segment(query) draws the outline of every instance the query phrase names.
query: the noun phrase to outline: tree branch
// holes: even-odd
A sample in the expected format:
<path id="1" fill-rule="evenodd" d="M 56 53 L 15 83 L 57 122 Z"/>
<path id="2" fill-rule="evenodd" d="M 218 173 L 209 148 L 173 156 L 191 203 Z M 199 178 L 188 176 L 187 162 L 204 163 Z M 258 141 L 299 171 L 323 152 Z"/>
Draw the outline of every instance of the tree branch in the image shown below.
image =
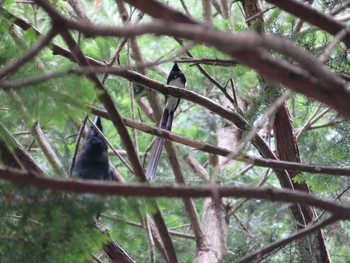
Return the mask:
<path id="1" fill-rule="evenodd" d="M 332 224 L 337 221 L 337 220 L 336 216 L 332 216 L 327 219 L 323 221 L 314 224 L 301 230 L 296 232 L 292 235 L 287 238 L 277 241 L 266 246 L 251 253 L 237 261 L 234 262 L 237 263 L 246 263 L 254 261 L 252 260 L 257 260 L 262 258 L 275 250 L 283 247 L 290 243 L 307 235 L 315 232 L 328 225 Z"/>
<path id="2" fill-rule="evenodd" d="M 165 24 L 160 21 L 134 26 L 124 26 L 123 28 L 102 26 L 65 20 L 65 22 L 71 29 L 75 29 L 85 33 L 88 36 L 98 36 L 133 37 L 147 33 L 162 34 L 177 37 L 182 37 L 214 47 L 221 51 L 238 59 L 243 63 L 253 68 L 259 73 L 272 80 L 280 83 L 290 88 L 307 96 L 318 100 L 332 107 L 346 116 L 350 117 L 350 106 L 348 102 L 350 99 L 350 95 L 342 81 L 336 74 L 331 72 L 316 59 L 305 51 L 285 39 L 274 36 L 261 35 L 255 32 L 243 33 L 236 35 L 229 34 L 207 26 L 197 25 L 189 25 L 169 23 Z M 275 58 L 267 51 L 269 49 L 276 50 L 300 63 L 303 69 L 285 61 L 279 60 Z M 315 73 L 320 79 L 313 77 Z"/>
<path id="3" fill-rule="evenodd" d="M 335 36 L 342 30 L 346 28 L 346 24 L 340 22 L 336 20 L 332 17 L 317 10 L 306 4 L 301 1 L 291 0 L 282 0 L 284 1 L 276 0 L 265 0 L 268 2 L 278 7 L 283 10 L 292 14 L 297 17 L 310 23 L 322 29 Z M 350 34 L 343 38 L 343 41 L 349 49 L 350 46 Z"/>
<path id="4" fill-rule="evenodd" d="M 335 175 L 350 176 L 350 168 L 329 167 L 325 166 L 303 164 L 295 162 L 280 161 L 271 159 L 258 158 L 251 156 L 246 155 L 242 156 L 236 156 L 235 160 L 244 162 L 248 164 L 264 167 L 281 170 L 288 170 L 321 174 Z M 165 130 L 139 122 L 127 118 L 123 118 L 125 125 L 129 126 L 148 133 L 161 137 L 165 138 L 172 141 L 180 143 L 199 150 L 205 152 L 219 155 L 225 157 L 231 153 L 229 150 L 188 138 L 169 131 Z M 104 111 L 98 109 L 94 107 L 90 107 L 90 108 L 94 114 L 99 115 L 107 119 L 109 119 L 108 113 Z"/>
<path id="5" fill-rule="evenodd" d="M 305 192 L 286 189 L 267 188 L 224 186 L 213 184 L 198 186 L 170 185 L 149 185 L 140 183 L 128 184 L 121 184 L 114 182 L 106 182 L 98 180 L 78 180 L 62 179 L 37 175 L 31 172 L 26 172 L 13 169 L 0 168 L 0 178 L 7 181 L 19 184 L 23 184 L 33 186 L 40 188 L 81 193 L 93 193 L 105 195 L 142 197 L 176 197 L 180 198 L 189 197 L 195 198 L 206 197 L 211 197 L 214 191 L 218 193 L 219 197 L 241 197 L 258 199 L 290 203 L 300 203 L 304 205 L 309 205 L 329 211 L 343 220 L 350 220 L 350 207 L 338 203 L 314 196 Z"/>
<path id="6" fill-rule="evenodd" d="M 165 21 L 171 21 L 183 23 L 196 24 L 201 22 L 192 17 L 184 15 L 184 14 L 172 8 L 167 5 L 154 0 L 143 1 L 133 0 L 122 0 L 151 16 L 155 18 L 167 20 Z"/>
<path id="7" fill-rule="evenodd" d="M 195 235 L 197 244 L 197 247 L 204 247 L 206 246 L 206 242 L 204 234 L 199 221 L 197 209 L 196 208 L 193 201 L 189 198 L 184 198 L 183 200 L 186 211 L 190 220 L 191 226 Z M 176 181 L 179 184 L 186 184 L 176 153 L 175 149 L 171 141 L 166 141 L 165 144 L 165 148 L 167 152 L 170 163 L 173 169 L 175 175 Z"/>
<path id="8" fill-rule="evenodd" d="M 114 74 L 119 75 L 148 86 L 159 91 L 162 91 L 166 94 L 171 95 L 197 103 L 214 112 L 224 118 L 245 129 L 246 125 L 248 125 L 241 117 L 232 112 L 228 111 L 212 101 L 191 91 L 169 86 L 165 86 L 161 83 L 148 78 L 135 72 L 129 71 L 114 67 L 107 70 Z M 277 161 L 270 158 L 272 157 L 264 155 L 268 159 L 264 159 L 247 156 L 234 158 L 236 160 L 241 161 L 258 166 L 267 167 L 275 169 L 282 169 L 305 172 L 324 174 L 350 176 L 350 169 L 346 168 L 319 166 L 321 165 L 308 165 L 290 162 Z M 223 156 L 230 154 L 231 152 L 225 149 L 193 140 L 149 125 L 131 120 L 132 119 L 123 118 L 125 125 L 132 127 L 151 134 L 155 135 L 201 150 L 205 152 L 217 154 Z M 49 76 L 45 75 L 34 79 L 15 84 L 12 87 L 27 85 L 36 83 L 53 77 L 66 75 L 69 72 L 99 72 L 99 68 L 103 73 L 108 69 L 104 68 L 94 67 L 87 70 L 84 68 L 62 72 L 53 73 Z M 94 107 L 90 107 L 93 113 L 101 116 L 107 119 L 110 119 L 109 114 Z M 265 143 L 258 134 L 257 136 L 258 140 L 255 144 L 258 149 L 261 149 L 260 143 Z M 11 85 L 10 83 L 4 84 L 4 82 L 0 82 L 0 87 L 7 87 Z"/>
<path id="9" fill-rule="evenodd" d="M 27 53 L 16 60 L 7 64 L 1 68 L 0 69 L 0 80 L 2 79 L 9 74 L 10 74 L 29 61 L 33 58 L 44 48 L 49 45 L 50 41 L 56 36 L 57 32 L 54 28 L 51 28 L 47 34 L 41 39 L 31 48 L 29 49 Z"/>

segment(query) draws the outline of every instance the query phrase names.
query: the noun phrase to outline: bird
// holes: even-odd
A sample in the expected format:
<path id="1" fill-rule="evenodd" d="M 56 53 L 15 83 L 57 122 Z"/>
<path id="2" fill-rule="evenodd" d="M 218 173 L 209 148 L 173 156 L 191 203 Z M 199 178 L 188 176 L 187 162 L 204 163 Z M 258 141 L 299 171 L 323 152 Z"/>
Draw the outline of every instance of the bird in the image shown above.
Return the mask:
<path id="1" fill-rule="evenodd" d="M 171 131 L 174 114 L 179 104 L 180 100 L 179 98 L 168 95 L 166 95 L 165 100 L 165 105 L 161 120 L 159 127 L 166 130 Z M 145 174 L 148 180 L 152 180 L 155 176 L 160 157 L 165 140 L 165 138 L 157 137 L 152 148 L 151 153 Z M 167 84 L 173 86 L 181 88 L 186 88 L 186 78 L 184 74 L 180 69 L 176 61 L 171 70 L 167 79 Z"/>
<path id="2" fill-rule="evenodd" d="M 113 180 L 114 176 L 113 170 L 109 164 L 108 155 L 108 148 L 106 143 L 101 135 L 97 132 L 92 125 L 89 129 L 83 145 L 82 150 L 78 153 L 72 172 L 72 176 L 75 178 L 85 179 L 104 180 Z M 103 133 L 103 129 L 100 116 L 96 116 L 94 122 L 95 126 Z"/>

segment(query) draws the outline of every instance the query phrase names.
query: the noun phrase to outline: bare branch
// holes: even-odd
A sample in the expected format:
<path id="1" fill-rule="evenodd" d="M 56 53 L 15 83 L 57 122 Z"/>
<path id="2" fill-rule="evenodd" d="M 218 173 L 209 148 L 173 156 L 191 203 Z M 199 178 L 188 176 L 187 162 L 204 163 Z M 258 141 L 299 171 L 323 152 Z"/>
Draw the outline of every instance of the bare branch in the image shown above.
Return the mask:
<path id="1" fill-rule="evenodd" d="M 191 225 L 196 237 L 197 246 L 200 247 L 204 247 L 206 246 L 206 242 L 205 237 L 203 231 L 199 222 L 198 213 L 196 208 L 192 200 L 187 198 L 183 199 L 184 205 L 189 218 L 191 223 Z M 167 152 L 170 163 L 173 169 L 175 175 L 176 181 L 179 184 L 186 184 L 177 156 L 175 149 L 171 141 L 166 141 L 165 144 L 165 148 Z"/>
<path id="2" fill-rule="evenodd" d="M 11 167 L 21 168 L 26 170 L 30 170 L 34 171 L 39 174 L 46 175 L 37 162 L 33 159 L 31 155 L 27 153 L 20 143 L 16 140 L 0 121 L 0 133 L 2 138 L 6 140 L 7 145 L 4 140 L 0 139 L 0 158 L 4 165 Z M 8 146 L 12 146 L 14 148 L 11 152 L 11 148 Z"/>
<path id="3" fill-rule="evenodd" d="M 288 170 L 304 172 L 334 175 L 350 176 L 350 168 L 331 167 L 315 165 L 310 165 L 292 162 L 274 160 L 272 159 L 264 159 L 250 156 L 246 155 L 244 156 L 237 156 L 235 160 L 258 166 L 271 168 L 281 170 Z M 165 138 L 168 140 L 174 141 L 208 153 L 216 154 L 225 157 L 231 153 L 229 150 L 201 142 L 179 135 L 175 133 L 145 124 L 146 123 L 137 122 L 127 118 L 123 118 L 125 125 L 129 126 L 154 135 Z M 91 107 L 92 112 L 105 118 L 110 119 L 107 113 L 96 108 Z"/>
<path id="4" fill-rule="evenodd" d="M 291 203 L 299 203 L 303 205 L 308 205 L 329 211 L 340 219 L 346 220 L 350 220 L 350 207 L 331 201 L 311 195 L 302 191 L 295 191 L 287 189 L 265 188 L 258 189 L 254 187 L 250 187 L 222 186 L 214 184 L 199 186 L 170 185 L 149 185 L 140 183 L 130 184 L 121 184 L 114 182 L 106 182 L 98 180 L 78 180 L 62 179 L 37 175 L 30 172 L 25 172 L 13 169 L 0 168 L 0 178 L 15 183 L 29 185 L 45 189 L 50 189 L 62 191 L 70 191 L 80 193 L 94 193 L 103 195 L 157 197 L 190 197 L 195 198 L 212 196 L 214 190 L 221 197 L 242 197 L 266 200 Z"/>
<path id="5" fill-rule="evenodd" d="M 337 75 L 331 72 L 316 59 L 304 50 L 296 46 L 289 41 L 275 36 L 267 36 L 252 32 L 235 35 L 228 34 L 210 27 L 201 25 L 193 25 L 175 24 L 169 23 L 165 24 L 159 21 L 154 22 L 137 26 L 125 26 L 122 28 L 101 26 L 73 21 L 65 21 L 70 27 L 81 31 L 90 36 L 114 36 L 118 37 L 133 36 L 147 33 L 164 34 L 176 37 L 181 37 L 204 43 L 215 47 L 219 50 L 239 59 L 245 64 L 253 68 L 259 73 L 272 80 L 280 83 L 294 90 L 312 98 L 316 99 L 329 105 L 348 117 L 350 116 L 350 105 L 346 102 L 350 99 L 350 95 L 342 81 Z M 302 69 L 290 63 L 276 59 L 267 51 L 261 48 L 262 47 L 278 51 L 294 59 L 304 68 Z M 332 95 L 328 94 L 332 91 Z"/>
<path id="6" fill-rule="evenodd" d="M 168 94 L 195 102 L 205 107 L 242 128 L 244 129 L 248 129 L 248 123 L 243 120 L 240 116 L 228 111 L 217 104 L 208 99 L 188 90 L 180 89 L 175 87 L 167 86 L 136 73 L 118 68 L 111 68 L 110 72 L 127 78 Z M 350 176 L 350 172 L 347 168 L 325 167 L 317 165 L 302 165 L 291 162 L 287 162 L 275 161 L 271 159 L 262 159 L 251 157 L 247 159 L 243 158 L 238 158 L 235 160 L 240 160 L 250 164 L 278 169 L 284 169 L 314 173 Z M 181 143 L 200 150 L 224 156 L 230 153 L 228 150 L 205 144 L 177 135 L 173 133 L 140 123 L 124 118 L 123 120 L 125 124 L 143 131 Z M 268 147 L 263 146 L 264 142 L 258 134 L 254 142 L 257 148 L 267 153 Z M 105 112 L 92 107 L 92 111 L 96 114 L 100 115 L 105 118 L 110 119 L 109 115 Z M 90 68 L 89 70 L 81 69 L 87 73 L 90 72 L 98 72 L 98 68 Z M 47 79 L 47 75 L 42 78 L 40 77 L 36 80 Z M 272 158 L 272 156 L 263 154 L 266 158 Z M 106 68 L 102 68 L 101 72 L 105 72 Z M 70 71 L 79 72 L 79 70 L 68 70 Z M 61 76 L 63 74 L 59 73 L 57 75 Z"/>
<path id="7" fill-rule="evenodd" d="M 9 74 L 10 74 L 15 71 L 20 67 L 33 58 L 44 48 L 49 44 L 52 39 L 56 36 L 57 32 L 53 27 L 45 36 L 41 39 L 31 48 L 29 50 L 26 54 L 22 56 L 18 59 L 12 62 L 11 62 L 0 68 L 0 80 L 2 79 Z"/>
<path id="8" fill-rule="evenodd" d="M 26 106 L 23 102 L 22 99 L 17 92 L 13 90 L 9 90 L 6 94 L 10 95 L 13 100 L 17 105 L 20 111 L 27 126 L 31 129 L 31 133 L 39 145 L 45 156 L 48 161 L 56 173 L 60 174 L 62 177 L 65 173 L 63 166 L 55 152 L 51 146 L 41 128 L 39 123 L 37 121 L 33 120 L 31 115 Z"/>
<path id="9" fill-rule="evenodd" d="M 333 224 L 336 220 L 337 222 L 337 218 L 336 216 L 332 216 L 327 219 L 323 221 L 314 224 L 309 227 L 307 227 L 294 233 L 294 234 L 289 237 L 279 241 L 277 241 L 266 246 L 244 257 L 237 261 L 234 262 L 236 263 L 246 263 L 254 261 L 252 260 L 257 260 L 262 258 L 266 255 L 286 245 L 311 233 L 313 233 L 328 225 Z"/>
<path id="10" fill-rule="evenodd" d="M 88 115 L 86 115 L 83 119 L 81 124 L 80 127 L 75 144 L 73 155 L 69 171 L 69 175 L 70 177 L 72 176 L 72 172 L 75 164 L 76 157 L 78 152 L 80 141 L 83 135 L 85 127 L 88 117 Z"/>
<path id="11" fill-rule="evenodd" d="M 321 55 L 320 57 L 320 61 L 323 63 L 325 63 L 329 58 L 331 54 L 331 53 L 336 46 L 342 41 L 344 37 L 346 37 L 349 33 L 350 32 L 348 27 L 346 27 L 337 34 L 332 41 L 327 47 Z"/>
<path id="12" fill-rule="evenodd" d="M 286 11 L 301 19 L 306 21 L 324 30 L 333 35 L 337 35 L 340 31 L 346 28 L 346 24 L 337 21 L 332 17 L 326 14 L 322 13 L 301 1 L 291 0 L 282 0 L 284 1 L 276 0 L 265 0 L 268 2 L 275 5 L 281 9 Z M 350 35 L 348 34 L 343 40 L 347 47 L 350 47 Z"/>
<path id="13" fill-rule="evenodd" d="M 239 64 L 239 62 L 235 60 L 224 59 L 220 59 L 216 58 L 215 59 L 207 58 L 195 58 L 191 56 L 189 57 L 180 57 L 182 58 L 177 61 L 179 63 L 185 63 L 204 64 L 208 65 L 217 66 L 230 67 L 235 66 Z"/>
<path id="14" fill-rule="evenodd" d="M 104 218 L 111 220 L 114 220 L 122 222 L 128 225 L 140 228 L 144 228 L 144 226 L 140 224 L 135 222 L 129 221 L 124 220 L 117 217 L 104 214 L 101 214 L 101 217 Z M 195 236 L 193 235 L 180 232 L 169 230 L 169 233 L 173 236 L 174 236 L 186 239 L 195 240 Z"/>
<path id="15" fill-rule="evenodd" d="M 144 1 L 132 0 L 124 0 L 124 2 L 126 2 L 140 10 L 155 18 L 167 20 L 165 21 L 172 21 L 176 22 L 193 24 L 194 23 L 200 23 L 200 22 L 192 17 L 188 16 L 187 16 L 176 10 L 172 8 L 167 5 L 154 0 L 149 0 L 145 2 Z M 162 10 L 161 12 L 158 10 Z"/>

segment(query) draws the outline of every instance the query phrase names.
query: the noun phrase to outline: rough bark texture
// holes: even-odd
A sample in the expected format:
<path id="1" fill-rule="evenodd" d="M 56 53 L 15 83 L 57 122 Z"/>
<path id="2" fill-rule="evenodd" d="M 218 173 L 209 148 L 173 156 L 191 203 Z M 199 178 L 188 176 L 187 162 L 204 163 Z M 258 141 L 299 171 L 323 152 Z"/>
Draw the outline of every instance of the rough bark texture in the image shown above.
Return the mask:
<path id="1" fill-rule="evenodd" d="M 37 163 L 35 161 L 23 148 L 14 138 L 12 138 L 14 142 L 16 145 L 14 151 L 11 152 L 11 151 L 3 140 L 0 140 L 0 159 L 6 166 L 16 168 L 22 168 L 31 171 L 33 171 L 39 174 L 44 174 L 44 173 Z"/>
<path id="2" fill-rule="evenodd" d="M 232 125 L 226 125 L 228 126 L 219 129 L 217 133 L 218 134 L 218 138 L 220 138 L 218 141 L 218 146 L 224 148 L 234 151 L 237 145 L 237 139 L 239 138 L 240 134 L 240 133 L 236 126 Z M 219 159 L 219 164 L 222 168 L 223 163 L 227 160 L 225 157 L 220 156 Z M 223 166 L 231 166 L 236 161 L 231 160 L 226 164 Z"/>
<path id="3" fill-rule="evenodd" d="M 273 127 L 276 141 L 276 145 L 278 153 L 279 159 L 286 161 L 301 162 L 298 148 L 293 128 L 293 124 L 288 108 L 285 103 L 277 112 L 275 116 L 274 126 Z M 316 251 L 320 252 L 316 256 L 317 262 L 322 262 L 326 263 L 331 262 L 330 258 L 325 242 L 322 230 L 319 230 L 316 234 L 318 242 L 318 246 L 316 246 Z M 312 207 L 308 206 L 301 206 L 302 213 L 306 224 L 312 223 L 317 216 L 315 211 Z M 294 189 L 307 192 L 310 192 L 308 185 L 305 183 L 297 183 L 292 181 Z M 289 171 L 288 172 L 292 180 L 299 172 Z"/>
<path id="4" fill-rule="evenodd" d="M 286 102 L 278 110 L 275 116 L 273 128 L 276 144 L 279 159 L 284 161 L 301 162 L 297 143 L 294 131 L 293 124 Z M 316 218 L 316 212 L 311 206 L 292 206 L 290 209 L 294 218 L 298 223 L 298 227 L 303 228 L 310 223 Z M 316 250 L 316 256 L 317 262 L 327 263 L 331 262 L 330 258 L 323 235 L 322 230 L 317 232 L 317 235 L 318 244 L 310 244 L 310 254 L 314 254 Z M 242 4 L 246 19 L 262 13 L 261 4 L 259 0 L 243 0 Z M 299 172 L 288 171 L 294 189 L 303 191 L 310 192 L 308 185 L 305 183 L 296 183 L 292 180 Z M 259 25 L 264 22 L 263 16 L 257 17 Z M 282 182 L 282 187 L 285 187 L 283 178 L 279 178 L 280 182 Z M 251 26 L 250 20 L 247 25 Z"/>
<path id="5" fill-rule="evenodd" d="M 257 17 L 257 19 L 255 20 L 250 20 L 250 18 L 262 13 L 262 8 L 259 0 L 241 0 L 242 5 L 243 7 L 245 19 L 246 19 L 248 26 L 252 26 L 252 21 L 258 21 L 259 25 L 263 23 L 263 17 L 261 16 Z"/>
<path id="6" fill-rule="evenodd" d="M 103 247 L 104 252 L 107 254 L 111 261 L 109 262 L 116 263 L 135 263 L 135 261 L 118 245 L 115 241 L 111 241 Z"/>
<path id="7" fill-rule="evenodd" d="M 203 212 L 202 219 L 202 227 L 205 235 L 207 239 L 208 246 L 198 249 L 195 259 L 194 263 L 201 263 L 206 262 L 210 263 L 221 262 L 223 258 L 227 252 L 227 248 L 226 244 L 227 238 L 228 225 L 225 219 L 224 213 L 217 213 L 214 202 L 212 198 L 206 198 L 204 202 Z"/>
<path id="8" fill-rule="evenodd" d="M 227 122 L 228 123 L 224 127 L 220 127 L 217 131 L 217 145 L 220 147 L 225 148 L 231 151 L 233 151 L 236 149 L 238 140 L 239 140 L 242 134 L 241 130 L 237 128 L 237 126 Z M 220 168 L 233 165 L 236 162 L 232 160 L 227 163 L 223 166 L 223 163 L 228 160 L 223 156 L 219 156 L 219 162 Z M 223 96 L 221 96 L 221 103 L 225 109 L 232 109 L 233 107 L 228 99 L 227 99 Z"/>
<path id="9" fill-rule="evenodd" d="M 203 231 L 207 241 L 204 246 L 198 248 L 195 258 L 195 262 L 198 263 L 206 262 L 211 263 L 221 262 L 226 254 L 227 252 L 227 245 L 228 223 L 225 219 L 227 215 L 221 209 L 215 206 L 215 203 L 212 198 L 206 198 L 204 201 L 203 208 L 202 221 L 201 223 Z M 239 136 L 239 129 L 233 124 L 218 128 L 216 125 L 215 120 L 212 120 L 210 126 L 212 134 L 216 134 L 216 138 L 211 138 L 217 142 L 218 146 L 222 146 L 230 150 L 235 150 Z M 217 166 L 221 169 L 226 158 L 222 157 L 216 158 L 213 155 L 209 157 L 211 166 Z M 231 106 L 229 101 L 223 95 L 220 100 L 225 107 L 230 108 Z M 224 165 L 229 166 L 234 164 L 233 160 Z"/>

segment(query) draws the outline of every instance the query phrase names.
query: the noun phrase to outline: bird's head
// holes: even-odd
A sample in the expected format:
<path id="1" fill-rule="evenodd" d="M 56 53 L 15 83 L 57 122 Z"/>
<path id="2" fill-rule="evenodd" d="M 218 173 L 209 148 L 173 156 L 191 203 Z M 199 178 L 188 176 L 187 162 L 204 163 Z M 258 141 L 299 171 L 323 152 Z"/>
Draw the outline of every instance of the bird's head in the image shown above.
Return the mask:
<path id="1" fill-rule="evenodd" d="M 84 145 L 83 148 L 88 152 L 98 152 L 107 151 L 107 145 L 101 135 L 97 132 L 93 126 L 91 126 L 88 131 L 88 133 L 85 139 Z M 94 121 L 94 123 L 98 129 L 102 132 L 103 132 L 103 128 L 102 126 L 100 117 L 97 116 Z"/>
<path id="2" fill-rule="evenodd" d="M 177 62 L 175 62 L 172 69 L 169 74 L 167 81 L 167 84 L 172 85 L 174 85 L 180 87 L 180 85 L 174 83 L 181 83 L 181 87 L 184 88 L 186 84 L 186 80 L 185 76 L 178 66 Z"/>

